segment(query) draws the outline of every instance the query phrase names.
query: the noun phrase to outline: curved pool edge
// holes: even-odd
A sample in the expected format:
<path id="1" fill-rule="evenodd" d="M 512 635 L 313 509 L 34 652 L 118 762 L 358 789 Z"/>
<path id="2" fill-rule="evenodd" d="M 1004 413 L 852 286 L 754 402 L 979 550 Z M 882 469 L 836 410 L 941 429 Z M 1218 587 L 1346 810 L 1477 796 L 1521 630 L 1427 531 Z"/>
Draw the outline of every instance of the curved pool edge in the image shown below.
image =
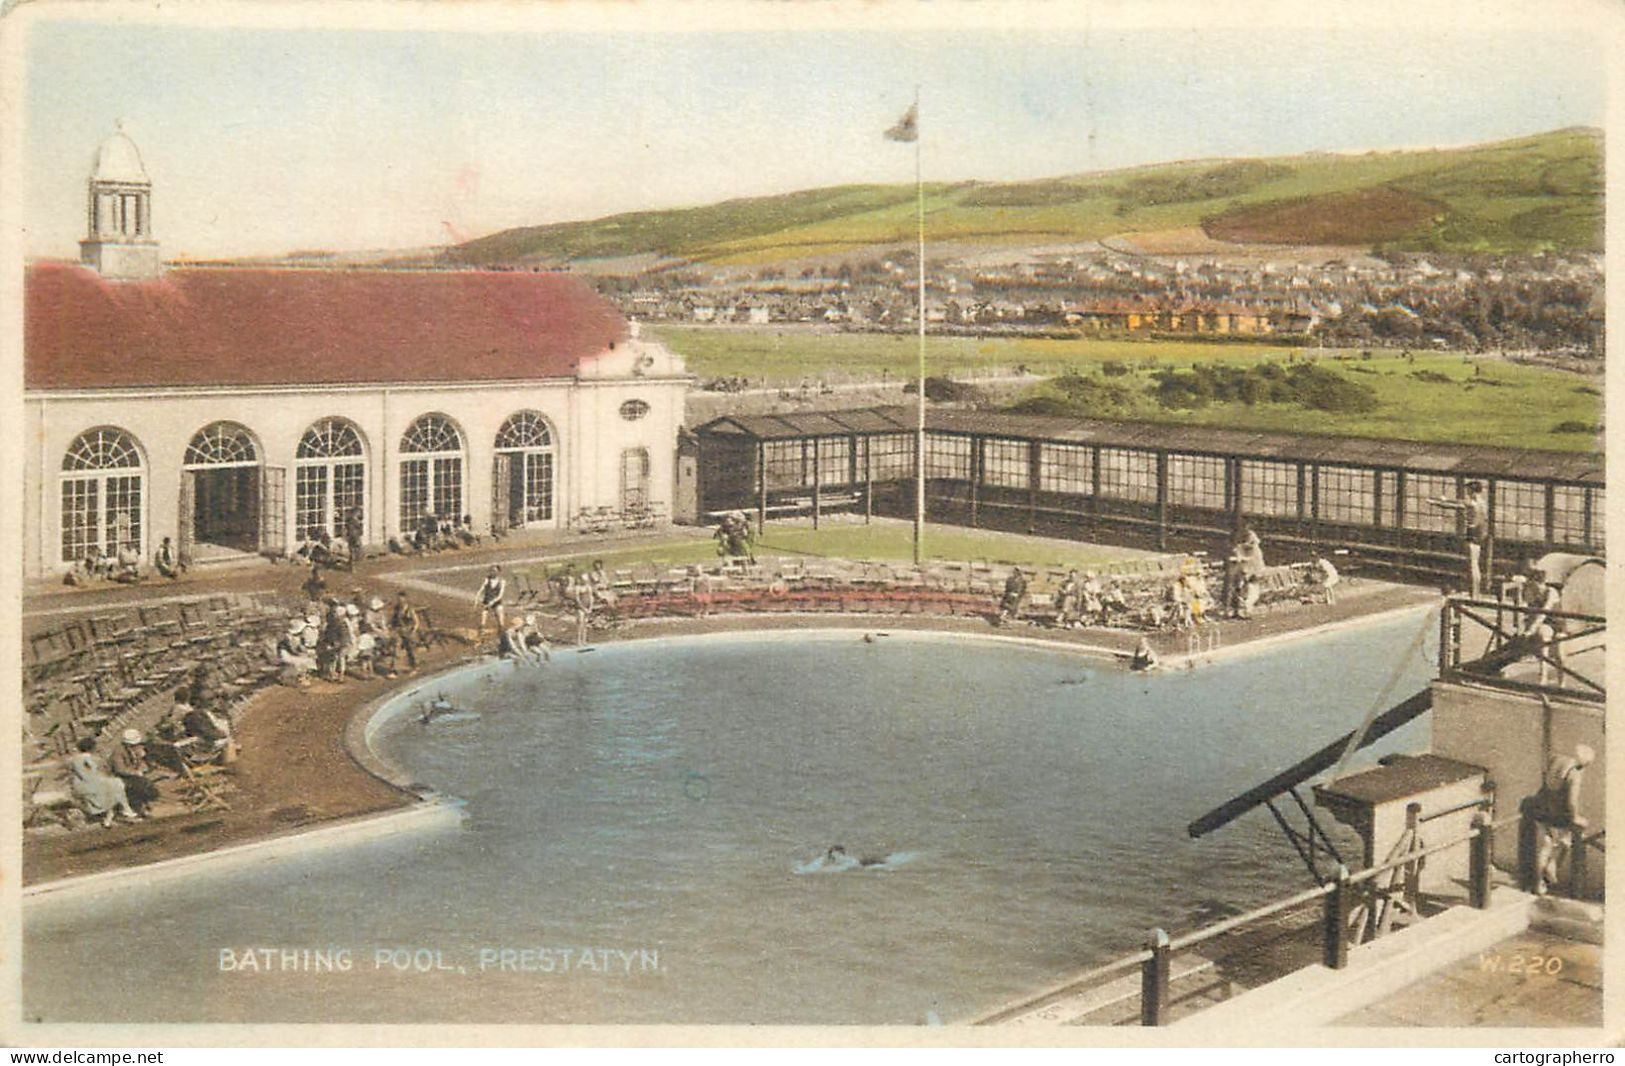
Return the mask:
<path id="1" fill-rule="evenodd" d="M 145 887 L 181 878 L 334 846 L 347 845 L 413 831 L 451 827 L 460 824 L 464 816 L 460 802 L 438 796 L 398 809 L 339 819 L 316 827 L 153 863 L 70 877 L 23 886 L 20 893 L 23 904 L 64 901 L 134 887 Z"/>

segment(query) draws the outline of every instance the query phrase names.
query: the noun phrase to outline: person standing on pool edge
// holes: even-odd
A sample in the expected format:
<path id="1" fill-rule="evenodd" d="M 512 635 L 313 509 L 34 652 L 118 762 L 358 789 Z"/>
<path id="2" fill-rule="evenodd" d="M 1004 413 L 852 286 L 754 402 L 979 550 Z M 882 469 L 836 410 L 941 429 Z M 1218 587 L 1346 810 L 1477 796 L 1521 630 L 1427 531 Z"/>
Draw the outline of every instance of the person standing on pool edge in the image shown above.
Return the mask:
<path id="1" fill-rule="evenodd" d="M 1481 595 L 1484 567 L 1490 548 L 1489 512 L 1484 482 L 1472 479 L 1464 484 L 1464 495 L 1458 499 L 1430 498 L 1429 502 L 1433 505 L 1456 511 L 1463 531 L 1467 561 L 1469 594 L 1475 598 Z"/>
<path id="2" fill-rule="evenodd" d="M 479 610 L 477 633 L 482 639 L 486 626 L 488 617 L 494 616 L 497 631 L 499 635 L 504 631 L 505 623 L 504 601 L 505 593 L 505 581 L 501 575 L 500 566 L 492 565 L 489 569 L 487 575 L 478 592 L 476 598 Z"/>

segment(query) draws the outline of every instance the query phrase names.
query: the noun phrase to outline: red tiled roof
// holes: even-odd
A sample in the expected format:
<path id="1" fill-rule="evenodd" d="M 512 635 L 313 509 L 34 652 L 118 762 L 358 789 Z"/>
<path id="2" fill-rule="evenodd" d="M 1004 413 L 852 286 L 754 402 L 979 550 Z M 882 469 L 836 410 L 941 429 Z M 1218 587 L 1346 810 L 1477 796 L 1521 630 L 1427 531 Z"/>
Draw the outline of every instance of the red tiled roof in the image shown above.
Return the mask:
<path id="1" fill-rule="evenodd" d="M 26 272 L 25 383 L 26 389 L 217 385 L 392 383 L 534 379 L 573 376 L 580 362 L 594 358 L 626 334 L 625 322 L 614 308 L 574 276 L 517 272 L 335 271 L 258 268 L 172 268 L 154 280 L 114 282 L 76 263 L 33 263 Z"/>

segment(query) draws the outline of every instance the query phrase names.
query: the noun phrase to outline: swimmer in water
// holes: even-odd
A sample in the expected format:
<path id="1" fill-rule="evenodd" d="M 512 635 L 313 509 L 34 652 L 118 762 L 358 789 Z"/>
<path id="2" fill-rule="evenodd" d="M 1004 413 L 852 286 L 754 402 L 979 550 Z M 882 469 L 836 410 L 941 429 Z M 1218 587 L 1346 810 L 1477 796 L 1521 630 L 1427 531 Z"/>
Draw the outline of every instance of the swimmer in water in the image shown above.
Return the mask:
<path id="1" fill-rule="evenodd" d="M 826 861 L 840 865 L 856 865 L 860 867 L 868 867 L 884 865 L 886 860 L 870 856 L 854 857 L 848 854 L 842 845 L 837 845 L 830 848 L 826 854 Z"/>
<path id="2" fill-rule="evenodd" d="M 443 692 L 434 700 L 424 704 L 420 717 L 420 721 L 425 724 L 429 723 L 436 715 L 452 713 L 456 709 Z"/>

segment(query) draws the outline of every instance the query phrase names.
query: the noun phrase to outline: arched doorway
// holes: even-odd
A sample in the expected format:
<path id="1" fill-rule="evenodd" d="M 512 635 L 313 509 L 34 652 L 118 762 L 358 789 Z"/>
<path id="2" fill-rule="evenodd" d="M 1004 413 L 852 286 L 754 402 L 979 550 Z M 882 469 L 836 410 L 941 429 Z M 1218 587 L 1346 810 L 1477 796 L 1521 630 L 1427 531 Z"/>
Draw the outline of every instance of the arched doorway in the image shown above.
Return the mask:
<path id="1" fill-rule="evenodd" d="M 448 417 L 438 414 L 428 414 L 419 418 L 408 428 L 401 441 L 400 482 L 400 531 L 409 535 L 427 513 L 457 521 L 463 513 L 464 489 L 463 435 Z"/>
<path id="2" fill-rule="evenodd" d="M 295 539 L 300 540 L 315 530 L 325 530 L 332 536 L 343 537 L 345 517 L 356 508 L 365 516 L 366 464 L 364 443 L 357 428 L 346 420 L 332 416 L 312 424 L 303 434 L 296 452 Z"/>
<path id="3" fill-rule="evenodd" d="M 536 411 L 520 411 L 506 420 L 495 439 L 496 461 L 493 472 L 493 529 L 501 529 L 554 524 L 555 455 L 552 434 L 546 420 Z"/>
<path id="4" fill-rule="evenodd" d="M 258 551 L 260 545 L 261 487 L 261 452 L 250 432 L 240 424 L 222 421 L 210 424 L 196 434 L 185 452 L 180 523 L 184 547 L 197 554 L 208 554 L 209 548 L 246 552 Z"/>
<path id="5" fill-rule="evenodd" d="M 648 450 L 640 447 L 626 449 L 621 452 L 621 510 L 628 515 L 647 512 L 651 505 L 649 493 L 651 466 Z"/>
<path id="6" fill-rule="evenodd" d="M 63 458 L 60 497 L 61 563 L 71 564 L 82 560 L 93 544 L 104 554 L 115 554 L 129 548 L 146 557 L 144 512 L 145 462 L 134 438 L 120 428 L 104 427 L 87 431 L 74 440 Z"/>

